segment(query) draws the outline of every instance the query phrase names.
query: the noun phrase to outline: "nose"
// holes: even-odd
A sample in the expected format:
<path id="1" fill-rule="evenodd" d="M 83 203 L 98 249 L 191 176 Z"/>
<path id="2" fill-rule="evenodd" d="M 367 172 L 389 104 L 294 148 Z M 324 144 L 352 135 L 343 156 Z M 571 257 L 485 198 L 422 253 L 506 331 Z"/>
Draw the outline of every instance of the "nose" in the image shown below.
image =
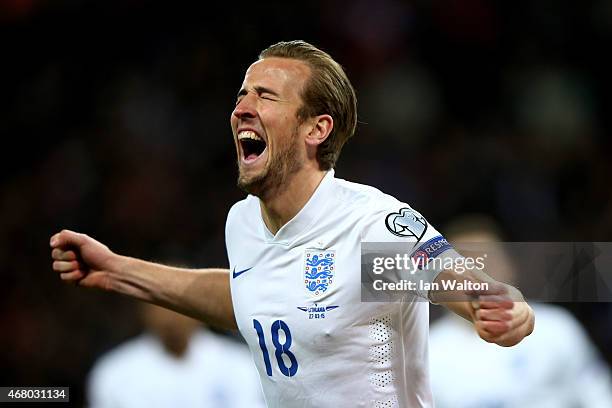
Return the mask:
<path id="1" fill-rule="evenodd" d="M 256 111 L 255 107 L 254 98 L 249 92 L 241 98 L 240 102 L 238 102 L 232 114 L 232 115 L 238 119 L 254 118 L 256 115 Z"/>

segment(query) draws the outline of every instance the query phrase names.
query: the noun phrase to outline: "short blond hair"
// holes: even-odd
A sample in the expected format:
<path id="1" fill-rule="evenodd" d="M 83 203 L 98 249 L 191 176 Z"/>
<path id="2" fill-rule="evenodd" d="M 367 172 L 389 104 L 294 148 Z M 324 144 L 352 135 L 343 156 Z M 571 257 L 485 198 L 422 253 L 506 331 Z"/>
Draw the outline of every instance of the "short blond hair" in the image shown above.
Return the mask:
<path id="1" fill-rule="evenodd" d="M 357 121 L 357 103 L 355 91 L 344 70 L 329 54 L 306 42 L 299 40 L 294 41 L 280 42 L 272 45 L 260 53 L 259 59 L 270 57 L 289 58 L 305 62 L 311 68 L 311 75 L 302 91 L 303 106 L 298 110 L 298 117 L 303 120 L 317 115 L 328 114 L 333 118 L 334 123 L 332 131 L 328 137 L 319 147 L 317 151 L 317 159 L 321 170 L 328 170 L 334 167 L 344 143 L 355 133 Z"/>

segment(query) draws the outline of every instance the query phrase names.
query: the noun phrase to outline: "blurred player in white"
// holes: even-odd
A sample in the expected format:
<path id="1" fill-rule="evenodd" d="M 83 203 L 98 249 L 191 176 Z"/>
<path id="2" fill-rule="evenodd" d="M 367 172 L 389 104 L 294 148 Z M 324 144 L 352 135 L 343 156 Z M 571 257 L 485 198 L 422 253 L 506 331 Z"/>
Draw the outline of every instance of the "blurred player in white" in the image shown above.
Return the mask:
<path id="1" fill-rule="evenodd" d="M 253 408 L 265 406 L 259 380 L 248 351 L 240 344 L 203 328 L 197 320 L 154 305 L 143 304 L 142 315 L 146 330 L 143 334 L 127 341 L 101 356 L 92 369 L 88 379 L 87 394 L 90 408 L 156 408 L 175 407 L 194 408 L 200 407 L 239 408 Z M 240 384 L 240 392 L 236 392 L 236 383 Z"/>
<path id="2" fill-rule="evenodd" d="M 612 408 L 612 385 L 609 370 L 578 321 L 562 307 L 537 302 L 533 307 L 538 317 L 537 330 L 517 346 L 504 349 L 476 340 L 469 323 L 453 315 L 447 314 L 432 324 L 430 335 L 430 354 L 432 387 L 437 408 Z M 496 223 L 483 215 L 473 215 L 454 220 L 445 230 L 447 238 L 453 243 L 484 243 L 489 244 L 503 240 Z M 496 278 L 512 282 L 516 276 L 510 260 L 503 256 L 497 256 Z M 478 362 L 487 362 L 484 367 Z"/>
<path id="3" fill-rule="evenodd" d="M 54 268 L 65 281 L 114 291 L 167 307 L 225 327 L 238 327 L 249 345 L 261 377 L 267 404 L 272 407 L 431 407 L 432 402 L 427 369 L 428 303 L 416 300 L 419 295 L 440 303 L 472 322 L 480 338 L 502 345 L 514 345 L 533 330 L 534 314 L 515 288 L 492 282 L 490 290 L 477 293 L 474 301 L 446 302 L 437 292 L 415 293 L 403 303 L 362 303 L 360 296 L 360 243 L 366 241 L 403 242 L 412 253 L 435 247 L 432 258 L 452 249 L 422 216 L 407 205 L 373 188 L 336 179 L 332 170 L 345 141 L 354 134 L 357 119 L 355 93 L 343 70 L 329 55 L 302 41 L 275 44 L 262 52 L 260 59 L 248 68 L 230 120 L 238 157 L 238 185 L 251 195 L 231 208 L 226 225 L 226 242 L 231 271 L 220 269 L 188 270 L 159 265 L 121 256 L 89 237 L 65 230 L 51 238 Z M 482 281 L 487 276 L 460 276 L 450 269 L 425 277 L 430 281 L 455 278 Z"/>

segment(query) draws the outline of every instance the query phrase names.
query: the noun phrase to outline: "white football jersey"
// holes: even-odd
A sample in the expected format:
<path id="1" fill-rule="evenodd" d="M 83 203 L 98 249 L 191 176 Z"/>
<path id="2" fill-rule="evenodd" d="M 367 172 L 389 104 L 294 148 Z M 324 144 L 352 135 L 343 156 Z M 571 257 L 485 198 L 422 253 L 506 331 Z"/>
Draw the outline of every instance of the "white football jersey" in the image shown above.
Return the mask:
<path id="1" fill-rule="evenodd" d="M 475 333 L 470 323 L 455 315 L 445 316 L 432 324 L 430 347 L 432 352 L 431 365 L 432 387 L 437 408 L 612 408 L 612 387 L 609 370 L 578 321 L 566 310 L 558 306 L 537 303 L 532 306 L 537 317 L 536 330 L 514 347 L 502 347 L 482 341 Z"/>
<path id="2" fill-rule="evenodd" d="M 237 408 L 259 408 L 264 406 L 257 374 L 251 363 L 248 351 L 242 345 L 205 330 L 199 330 L 191 337 L 188 349 L 180 359 L 169 354 L 156 336 L 146 333 L 127 341 L 99 358 L 88 376 L 87 391 L 90 408 L 165 408 L 170 407 L 193 408 L 202 407 Z M 240 392 L 236 392 L 236 383 L 240 383 Z"/>
<path id="3" fill-rule="evenodd" d="M 266 400 L 269 407 L 429 407 L 433 406 L 428 373 L 428 302 L 413 295 L 403 303 L 361 302 L 361 242 L 406 242 L 411 248 L 440 238 L 439 233 L 409 206 L 374 188 L 337 179 L 330 170 L 302 210 L 273 236 L 262 221 L 259 198 L 251 196 L 235 204 L 229 212 L 226 227 L 226 241 L 231 273 L 231 293 L 238 327 L 248 344 L 260 375 Z M 409 229 L 394 221 L 407 215 L 417 219 Z"/>

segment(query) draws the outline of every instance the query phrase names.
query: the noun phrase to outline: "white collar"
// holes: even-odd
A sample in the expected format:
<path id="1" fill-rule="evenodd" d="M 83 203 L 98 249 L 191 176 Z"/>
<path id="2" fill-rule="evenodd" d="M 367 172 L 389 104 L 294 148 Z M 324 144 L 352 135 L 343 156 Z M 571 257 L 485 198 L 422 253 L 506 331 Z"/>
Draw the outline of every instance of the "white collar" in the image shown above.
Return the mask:
<path id="1" fill-rule="evenodd" d="M 333 187 L 335 178 L 333 169 L 331 169 L 325 175 L 307 202 L 297 214 L 293 218 L 280 228 L 280 230 L 274 235 L 270 232 L 261 216 L 260 200 L 258 200 L 259 217 L 262 233 L 264 235 L 266 242 L 286 245 L 290 245 L 301 233 L 310 228 L 323 212 L 324 207 L 329 201 L 328 193 Z"/>

